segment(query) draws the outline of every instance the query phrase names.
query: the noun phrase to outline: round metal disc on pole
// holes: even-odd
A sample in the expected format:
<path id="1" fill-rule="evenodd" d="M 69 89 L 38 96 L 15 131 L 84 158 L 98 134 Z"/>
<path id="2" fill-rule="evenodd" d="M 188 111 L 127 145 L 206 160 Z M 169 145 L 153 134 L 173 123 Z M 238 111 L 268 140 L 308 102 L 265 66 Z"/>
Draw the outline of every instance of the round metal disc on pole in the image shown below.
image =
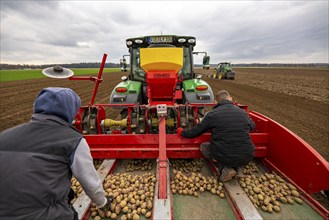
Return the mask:
<path id="1" fill-rule="evenodd" d="M 53 66 L 55 67 L 51 67 L 43 69 L 42 72 L 45 76 L 53 78 L 68 78 L 74 75 L 74 72 L 72 70 L 65 68 L 64 68 L 60 66 Z"/>

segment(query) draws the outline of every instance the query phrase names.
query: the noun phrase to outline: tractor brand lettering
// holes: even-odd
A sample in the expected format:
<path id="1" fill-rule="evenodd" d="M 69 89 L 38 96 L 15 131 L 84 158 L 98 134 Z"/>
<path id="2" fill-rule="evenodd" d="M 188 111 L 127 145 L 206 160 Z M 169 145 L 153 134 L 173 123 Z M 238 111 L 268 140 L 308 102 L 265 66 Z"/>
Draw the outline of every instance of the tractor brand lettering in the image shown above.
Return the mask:
<path id="1" fill-rule="evenodd" d="M 165 73 L 161 74 L 154 74 L 154 78 L 170 78 L 170 74 L 166 74 Z"/>
<path id="2" fill-rule="evenodd" d="M 153 36 L 149 38 L 149 43 L 172 43 L 173 41 L 172 36 Z"/>

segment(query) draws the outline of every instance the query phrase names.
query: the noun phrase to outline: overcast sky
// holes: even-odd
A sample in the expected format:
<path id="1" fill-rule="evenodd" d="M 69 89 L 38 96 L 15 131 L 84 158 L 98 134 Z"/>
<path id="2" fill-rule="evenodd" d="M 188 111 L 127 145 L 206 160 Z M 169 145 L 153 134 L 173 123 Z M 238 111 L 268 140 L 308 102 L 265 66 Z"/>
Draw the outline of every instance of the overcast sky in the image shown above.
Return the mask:
<path id="1" fill-rule="evenodd" d="M 289 1 L 146 1 L 32 1 L 1 0 L 1 63 L 24 64 L 44 64 L 82 62 L 100 62 L 104 53 L 108 54 L 107 62 L 113 62 L 117 63 L 123 54 L 127 54 L 128 49 L 125 44 L 125 39 L 140 36 L 161 34 L 191 35 L 197 38 L 195 51 L 207 51 L 211 58 L 211 64 L 229 60 L 235 63 L 271 63 L 278 62 L 283 63 L 328 62 L 328 8 L 328 0 Z M 201 63 L 202 55 L 198 55 L 196 59 L 197 63 Z"/>

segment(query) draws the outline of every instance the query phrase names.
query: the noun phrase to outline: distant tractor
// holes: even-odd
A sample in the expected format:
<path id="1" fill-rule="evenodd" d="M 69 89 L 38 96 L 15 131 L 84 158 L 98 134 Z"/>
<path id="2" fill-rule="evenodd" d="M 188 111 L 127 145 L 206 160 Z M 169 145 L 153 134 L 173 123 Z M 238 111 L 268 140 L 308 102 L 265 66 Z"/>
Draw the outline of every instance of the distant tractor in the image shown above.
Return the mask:
<path id="1" fill-rule="evenodd" d="M 235 78 L 235 73 L 232 69 L 231 67 L 231 63 L 229 62 L 220 62 L 217 67 L 215 67 L 213 75 L 212 73 L 212 78 L 219 79 L 225 79 L 234 80 Z"/>

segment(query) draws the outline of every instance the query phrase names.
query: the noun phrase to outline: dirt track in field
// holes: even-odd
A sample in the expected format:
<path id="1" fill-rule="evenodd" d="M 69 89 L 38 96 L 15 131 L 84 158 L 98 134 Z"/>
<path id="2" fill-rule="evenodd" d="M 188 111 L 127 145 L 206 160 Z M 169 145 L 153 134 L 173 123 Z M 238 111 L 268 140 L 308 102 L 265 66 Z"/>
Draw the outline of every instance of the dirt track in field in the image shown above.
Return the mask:
<path id="1" fill-rule="evenodd" d="M 329 162 L 329 69 L 283 68 L 236 68 L 236 79 L 231 81 L 223 80 L 216 80 L 205 76 L 214 70 L 196 70 L 196 73 L 200 73 L 204 75 L 203 77 L 210 85 L 215 93 L 222 89 L 229 91 L 235 100 L 242 104 L 248 105 L 250 110 L 256 111 L 269 117 L 283 125 L 295 133 L 307 142 L 314 148 Z M 67 87 L 71 88 L 77 92 L 86 105 L 90 100 L 94 84 L 89 81 L 77 81 L 46 79 L 39 79 L 37 80 L 30 80 L 10 82 L 1 82 L 0 90 L 1 112 L 0 118 L 1 120 L 0 131 L 28 121 L 32 112 L 32 105 L 35 97 L 42 88 L 47 87 Z M 103 75 L 103 83 L 100 85 L 96 103 L 108 103 L 111 92 L 114 86 L 120 82 L 120 78 L 124 73 L 109 73 Z"/>

